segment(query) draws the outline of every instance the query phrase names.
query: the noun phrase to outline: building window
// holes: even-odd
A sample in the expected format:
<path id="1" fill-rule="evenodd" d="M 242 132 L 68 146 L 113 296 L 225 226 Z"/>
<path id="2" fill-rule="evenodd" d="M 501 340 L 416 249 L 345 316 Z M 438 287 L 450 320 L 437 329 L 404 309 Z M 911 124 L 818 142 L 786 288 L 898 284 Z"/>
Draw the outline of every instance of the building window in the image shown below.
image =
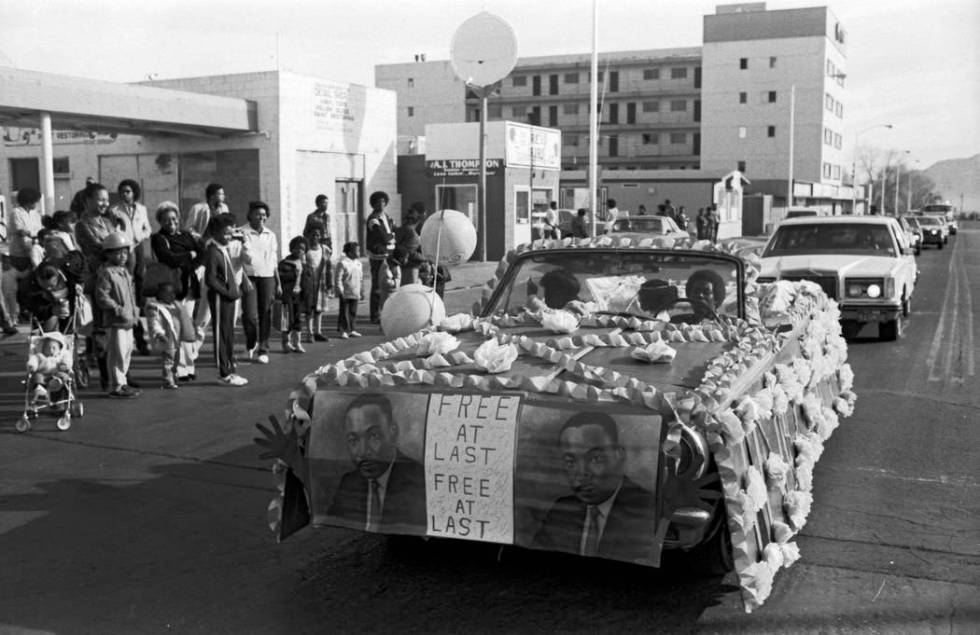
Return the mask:
<path id="1" fill-rule="evenodd" d="M 527 77 L 518 75 L 512 77 L 512 87 L 525 87 L 527 84 Z"/>
<path id="2" fill-rule="evenodd" d="M 768 102 L 771 103 L 775 103 L 777 100 L 777 95 L 776 91 L 768 91 Z"/>
<path id="3" fill-rule="evenodd" d="M 671 69 L 671 79 L 685 79 L 687 76 L 687 67 L 676 67 Z"/>
<path id="4" fill-rule="evenodd" d="M 559 75 L 553 74 L 549 76 L 549 95 L 559 95 Z"/>
<path id="5" fill-rule="evenodd" d="M 414 117 L 414 107 L 410 106 L 408 107 L 407 108 L 407 116 L 410 117 Z"/>
<path id="6" fill-rule="evenodd" d="M 412 78 L 407 78 L 407 84 L 409 88 L 413 88 L 414 86 L 414 79 Z"/>
<path id="7" fill-rule="evenodd" d="M 770 56 L 769 61 L 769 67 L 772 68 L 776 68 L 777 61 L 777 57 L 773 56 Z"/>
<path id="8" fill-rule="evenodd" d="M 840 180 L 841 176 L 841 166 L 837 165 L 832 165 L 832 179 L 836 180 Z"/>
<path id="9" fill-rule="evenodd" d="M 838 133 L 834 133 L 834 147 L 838 149 L 842 149 L 842 135 Z"/>
<path id="10" fill-rule="evenodd" d="M 528 116 L 528 123 L 532 125 L 541 125 L 541 106 L 533 106 Z"/>
<path id="11" fill-rule="evenodd" d="M 477 108 L 473 108 L 472 111 L 471 117 L 468 121 L 480 121 L 481 117 L 481 109 Z"/>
<path id="12" fill-rule="evenodd" d="M 526 115 L 526 106 L 512 106 L 511 110 L 511 114 L 513 118 L 518 119 L 523 119 Z"/>
<path id="13" fill-rule="evenodd" d="M 686 133 L 682 132 L 671 132 L 670 135 L 670 143 L 673 145 L 682 145 L 686 143 L 687 139 Z"/>
<path id="14" fill-rule="evenodd" d="M 748 59 L 746 58 L 740 58 L 739 65 L 740 69 L 744 70 L 748 69 Z"/>
<path id="15" fill-rule="evenodd" d="M 836 102 L 835 107 L 835 113 L 839 118 L 843 118 L 843 104 L 840 102 Z"/>
<path id="16" fill-rule="evenodd" d="M 541 75 L 533 75 L 532 78 L 532 96 L 541 96 Z"/>
<path id="17" fill-rule="evenodd" d="M 659 133 L 643 133 L 642 136 L 642 141 L 643 145 L 654 145 L 659 143 Z"/>
<path id="18" fill-rule="evenodd" d="M 745 173 L 746 171 L 746 162 L 743 160 L 741 160 L 737 162 L 737 167 L 736 169 L 740 172 Z"/>
<path id="19" fill-rule="evenodd" d="M 619 71 L 610 71 L 609 76 L 609 81 L 608 88 L 609 92 L 618 92 L 619 88 Z"/>
<path id="20" fill-rule="evenodd" d="M 564 73 L 564 83 L 569 84 L 575 84 L 579 83 L 579 75 L 576 71 L 576 73 Z"/>
<path id="21" fill-rule="evenodd" d="M 70 161 L 69 157 L 55 157 L 52 162 L 52 167 L 54 175 L 70 175 Z"/>
<path id="22" fill-rule="evenodd" d="M 681 112 L 687 110 L 687 100 L 671 100 L 670 104 L 670 108 L 671 112 Z"/>
<path id="23" fill-rule="evenodd" d="M 767 128 L 767 136 L 770 138 L 774 138 L 776 133 L 776 126 L 770 124 Z"/>
<path id="24" fill-rule="evenodd" d="M 502 106 L 499 104 L 488 104 L 487 114 L 489 118 L 493 118 L 498 119 L 502 118 Z"/>
<path id="25" fill-rule="evenodd" d="M 643 80 L 660 80 L 660 72 L 658 68 L 653 68 L 651 69 L 643 69 Z"/>
<path id="26" fill-rule="evenodd" d="M 747 93 L 745 92 L 739 92 L 739 103 L 742 104 L 747 104 Z"/>
<path id="27" fill-rule="evenodd" d="M 825 145 L 833 145 L 833 133 L 831 129 L 824 127 L 823 141 Z"/>
<path id="28" fill-rule="evenodd" d="M 608 138 L 608 156 L 613 157 L 618 156 L 618 135 L 610 135 Z"/>
<path id="29" fill-rule="evenodd" d="M 739 126 L 737 130 L 738 138 L 741 139 L 745 139 L 747 136 L 747 128 L 744 126 Z"/>
<path id="30" fill-rule="evenodd" d="M 579 143 L 579 136 L 576 134 L 566 134 L 562 135 L 563 145 L 572 146 L 578 147 Z"/>
<path id="31" fill-rule="evenodd" d="M 659 101 L 647 101 L 642 103 L 642 108 L 643 112 L 647 113 L 648 112 L 659 112 Z"/>
<path id="32" fill-rule="evenodd" d="M 825 93 L 825 107 L 827 111 L 834 112 L 834 98 L 829 93 Z"/>
<path id="33" fill-rule="evenodd" d="M 828 59 L 826 62 L 826 74 L 829 76 L 833 76 L 835 73 L 835 69 L 832 60 Z"/>
<path id="34" fill-rule="evenodd" d="M 627 104 L 627 124 L 636 124 L 636 103 L 631 102 Z"/>
<path id="35" fill-rule="evenodd" d="M 548 110 L 549 126 L 552 127 L 558 127 L 558 106 L 549 106 Z"/>
<path id="36" fill-rule="evenodd" d="M 568 115 L 578 115 L 579 109 L 579 103 L 567 103 L 563 105 L 563 114 Z"/>
<path id="37" fill-rule="evenodd" d="M 832 171 L 832 167 L 830 163 L 825 162 L 822 164 L 823 172 L 823 177 L 827 179 L 831 178 Z"/>
<path id="38" fill-rule="evenodd" d="M 609 103 L 608 106 L 608 124 L 619 124 L 619 119 L 618 114 L 619 112 L 618 103 Z"/>

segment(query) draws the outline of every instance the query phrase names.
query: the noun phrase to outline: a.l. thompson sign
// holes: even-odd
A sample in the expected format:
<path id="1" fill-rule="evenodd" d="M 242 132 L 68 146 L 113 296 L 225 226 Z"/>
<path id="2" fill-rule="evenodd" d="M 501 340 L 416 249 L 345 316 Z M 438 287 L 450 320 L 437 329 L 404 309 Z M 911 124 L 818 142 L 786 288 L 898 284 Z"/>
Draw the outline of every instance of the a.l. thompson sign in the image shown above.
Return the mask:
<path id="1" fill-rule="evenodd" d="M 457 176 L 479 176 L 479 159 L 440 159 L 426 161 L 426 170 L 429 176 L 434 177 Z M 489 158 L 485 160 L 487 176 L 494 176 L 503 164 L 502 159 L 496 158 Z"/>

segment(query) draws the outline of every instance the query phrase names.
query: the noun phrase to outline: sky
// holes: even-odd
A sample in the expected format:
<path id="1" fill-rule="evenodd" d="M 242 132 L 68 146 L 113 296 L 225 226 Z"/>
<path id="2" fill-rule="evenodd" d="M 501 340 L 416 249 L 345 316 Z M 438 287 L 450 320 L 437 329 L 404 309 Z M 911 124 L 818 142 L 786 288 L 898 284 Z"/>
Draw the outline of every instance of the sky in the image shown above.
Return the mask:
<path id="1" fill-rule="evenodd" d="M 516 31 L 519 57 L 590 52 L 593 0 L 163 0 L 0 0 L 0 64 L 24 69 L 122 82 L 268 70 L 280 68 L 333 80 L 374 85 L 374 64 L 412 62 L 416 53 L 425 53 L 429 61 L 449 59 L 452 36 L 459 24 L 484 9 L 506 20 Z M 894 127 L 864 131 L 859 141 L 885 150 L 906 151 L 914 167 L 922 169 L 941 159 L 969 157 L 980 152 L 980 0 L 769 0 L 769 10 L 828 5 L 848 31 L 846 134 L 853 140 L 857 131 L 888 122 Z M 710 0 L 599 0 L 599 49 L 605 51 L 701 46 L 703 17 L 725 2 Z"/>

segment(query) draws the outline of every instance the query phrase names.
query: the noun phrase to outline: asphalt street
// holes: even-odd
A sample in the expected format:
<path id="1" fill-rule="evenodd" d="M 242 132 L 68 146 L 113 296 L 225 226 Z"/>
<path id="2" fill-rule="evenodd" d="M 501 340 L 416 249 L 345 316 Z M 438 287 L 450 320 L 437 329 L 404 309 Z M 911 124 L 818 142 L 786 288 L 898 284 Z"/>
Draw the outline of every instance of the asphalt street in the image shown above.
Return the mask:
<path id="1" fill-rule="evenodd" d="M 799 541 L 803 559 L 777 576 L 773 594 L 762 608 L 746 616 L 733 577 L 698 578 L 680 560 L 658 570 L 460 542 L 389 539 L 341 529 L 306 530 L 279 546 L 268 529 L 265 510 L 273 494 L 271 473 L 252 444 L 254 424 L 283 409 L 288 393 L 308 370 L 381 341 L 377 327 L 367 328 L 363 339 L 308 345 L 309 354 L 274 354 L 271 365 L 240 368 L 252 382 L 245 390 L 218 386 L 214 367 L 201 367 L 197 381 L 174 392 L 159 390 L 155 359 L 137 356 L 134 375 L 146 385 L 141 399 L 120 402 L 82 391 L 86 414 L 67 432 L 58 432 L 52 418 L 42 418 L 28 434 L 16 434 L 12 425 L 22 411 L 25 344 L 11 341 L 0 346 L 0 633 L 155 633 L 760 632 L 980 632 L 980 398 L 976 365 L 978 326 L 974 296 L 980 301 L 980 224 L 966 225 L 943 251 L 928 249 L 918 259 L 921 273 L 904 339 L 878 343 L 872 326 L 850 344 L 850 359 L 856 374 L 857 409 L 832 436 L 814 474 L 814 508 Z M 468 309 L 480 292 L 467 288 L 447 293 L 449 311 Z"/>

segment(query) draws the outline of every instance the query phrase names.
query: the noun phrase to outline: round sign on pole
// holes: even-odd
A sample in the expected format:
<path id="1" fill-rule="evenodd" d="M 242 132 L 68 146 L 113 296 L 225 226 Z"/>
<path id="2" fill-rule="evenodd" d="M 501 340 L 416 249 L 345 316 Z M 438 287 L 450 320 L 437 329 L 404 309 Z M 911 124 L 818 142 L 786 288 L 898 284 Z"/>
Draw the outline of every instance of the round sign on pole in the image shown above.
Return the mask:
<path id="1" fill-rule="evenodd" d="M 517 41 L 515 33 L 509 24 L 499 17 L 484 11 L 472 17 L 459 26 L 454 35 L 451 46 L 451 63 L 458 77 L 470 85 L 481 87 L 489 86 L 506 77 L 515 66 L 517 59 Z"/>

